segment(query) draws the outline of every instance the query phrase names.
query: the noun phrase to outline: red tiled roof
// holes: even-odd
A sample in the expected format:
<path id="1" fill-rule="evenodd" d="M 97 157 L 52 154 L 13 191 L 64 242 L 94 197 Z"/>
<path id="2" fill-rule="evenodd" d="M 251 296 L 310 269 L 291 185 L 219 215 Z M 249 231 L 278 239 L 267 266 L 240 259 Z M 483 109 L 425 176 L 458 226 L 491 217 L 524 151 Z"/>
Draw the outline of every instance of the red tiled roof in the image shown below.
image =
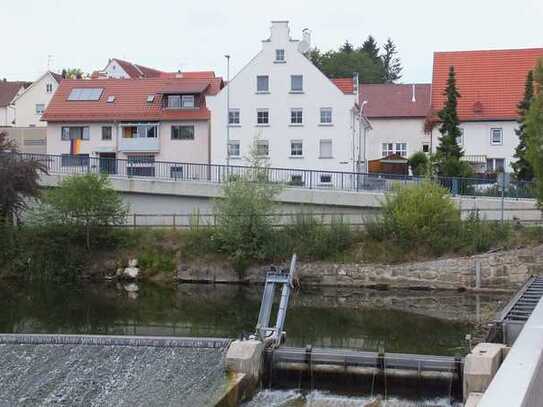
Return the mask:
<path id="1" fill-rule="evenodd" d="M 360 84 L 360 104 L 364 101 L 368 102 L 363 109 L 368 118 L 395 118 L 418 117 L 425 117 L 428 113 L 430 109 L 430 104 L 431 84 Z"/>
<path id="2" fill-rule="evenodd" d="M 212 71 L 190 71 L 186 72 L 161 72 L 160 77 L 168 78 L 177 77 L 187 78 L 194 79 L 210 79 L 215 78 L 215 73 Z"/>
<path id="3" fill-rule="evenodd" d="M 27 86 L 27 82 L 17 81 L 6 81 L 0 80 L 0 107 L 8 106 L 12 101 L 17 94 L 20 89 Z"/>
<path id="4" fill-rule="evenodd" d="M 193 110 L 170 110 L 162 108 L 160 93 L 165 87 L 172 86 L 180 87 L 184 85 L 191 88 L 196 81 L 200 86 L 203 80 L 181 78 L 151 78 L 149 79 L 106 79 L 84 80 L 63 80 L 50 102 L 42 118 L 50 122 L 63 122 L 116 120 L 120 121 L 141 120 L 208 120 L 210 113 L 204 102 L 200 107 Z M 68 101 L 67 99 L 73 88 L 104 88 L 99 101 Z M 207 79 L 205 95 L 214 95 L 219 91 L 222 85 L 222 78 Z M 156 95 L 152 103 L 146 103 L 149 95 Z M 115 96 L 115 102 L 107 103 L 108 96 Z"/>
<path id="5" fill-rule="evenodd" d="M 458 100 L 458 113 L 460 120 L 466 121 L 487 120 L 513 120 L 517 118 L 517 104 L 522 99 L 526 77 L 529 70 L 534 68 L 538 59 L 543 57 L 543 47 L 533 49 L 497 50 L 446 52 L 438 52 L 434 53 L 432 89 L 432 109 L 438 112 L 443 106 L 445 99 L 443 94 L 448 77 L 448 72 L 451 65 L 455 67 L 458 90 L 461 96 Z"/>
<path id="6" fill-rule="evenodd" d="M 334 79 L 330 79 L 343 93 L 347 94 L 351 94 L 354 92 L 353 83 L 353 79 L 351 78 L 332 78 Z"/>
<path id="7" fill-rule="evenodd" d="M 116 58 L 113 58 L 123 69 L 132 79 L 141 78 L 148 78 L 159 77 L 163 73 L 162 71 L 136 64 Z"/>

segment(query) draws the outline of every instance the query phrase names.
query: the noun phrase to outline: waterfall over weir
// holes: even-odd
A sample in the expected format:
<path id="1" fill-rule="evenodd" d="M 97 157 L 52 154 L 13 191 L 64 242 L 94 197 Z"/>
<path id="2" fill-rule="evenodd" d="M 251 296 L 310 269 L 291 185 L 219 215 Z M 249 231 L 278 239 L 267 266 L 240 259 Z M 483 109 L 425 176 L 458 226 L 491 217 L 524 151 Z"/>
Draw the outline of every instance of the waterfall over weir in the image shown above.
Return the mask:
<path id="1" fill-rule="evenodd" d="M 228 379 L 224 372 L 224 349 L 229 341 L 224 339 L 202 338 L 118 337 L 62 335 L 0 335 L 0 406 L 47 406 L 51 405 L 120 406 L 188 406 L 195 407 L 213 405 L 228 384 Z"/>

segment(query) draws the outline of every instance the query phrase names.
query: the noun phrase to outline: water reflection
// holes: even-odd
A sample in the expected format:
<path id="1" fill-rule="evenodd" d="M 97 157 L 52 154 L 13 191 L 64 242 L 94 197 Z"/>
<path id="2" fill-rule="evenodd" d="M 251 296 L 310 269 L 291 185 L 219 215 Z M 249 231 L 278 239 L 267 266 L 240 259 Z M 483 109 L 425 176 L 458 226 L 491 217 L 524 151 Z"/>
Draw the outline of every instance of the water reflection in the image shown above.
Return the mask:
<path id="1" fill-rule="evenodd" d="M 221 285 L 182 285 L 170 288 L 147 284 L 132 286 L 117 283 L 60 285 L 49 283 L 13 283 L 0 285 L 0 332 L 153 335 L 238 337 L 241 332 L 253 332 L 259 310 L 261 287 Z M 434 354 L 454 354 L 463 350 L 465 334 L 472 332 L 479 308 L 479 319 L 490 315 L 507 296 L 491 296 L 443 292 L 385 291 L 354 289 L 307 289 L 293 297 L 287 318 L 286 327 L 288 334 L 287 344 L 303 346 L 310 343 L 316 346 L 350 347 L 371 350 Z"/>

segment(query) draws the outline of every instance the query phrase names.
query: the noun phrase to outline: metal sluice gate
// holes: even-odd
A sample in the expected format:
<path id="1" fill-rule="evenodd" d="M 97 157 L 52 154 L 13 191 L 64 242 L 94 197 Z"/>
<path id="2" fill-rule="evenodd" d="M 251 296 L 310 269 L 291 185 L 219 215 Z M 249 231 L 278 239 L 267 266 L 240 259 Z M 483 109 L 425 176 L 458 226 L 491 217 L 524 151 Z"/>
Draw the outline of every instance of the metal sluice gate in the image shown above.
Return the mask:
<path id="1" fill-rule="evenodd" d="M 543 276 L 531 276 L 506 306 L 498 313 L 487 337 L 487 342 L 495 342 L 507 344 L 509 347 L 513 344 L 520 333 L 524 325 L 543 296 Z"/>

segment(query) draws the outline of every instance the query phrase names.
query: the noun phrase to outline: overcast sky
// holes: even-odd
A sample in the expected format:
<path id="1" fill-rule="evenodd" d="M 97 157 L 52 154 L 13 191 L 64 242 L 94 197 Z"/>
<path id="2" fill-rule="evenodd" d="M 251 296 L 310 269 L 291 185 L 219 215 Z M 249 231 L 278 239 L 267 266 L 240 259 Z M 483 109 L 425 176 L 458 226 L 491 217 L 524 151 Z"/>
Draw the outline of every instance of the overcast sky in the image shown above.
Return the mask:
<path id="1" fill-rule="evenodd" d="M 109 57 L 118 57 L 162 70 L 213 70 L 220 75 L 226 74 L 224 54 L 231 54 L 232 74 L 244 66 L 260 50 L 260 41 L 268 37 L 271 20 L 290 20 L 292 38 L 300 39 L 302 28 L 312 29 L 312 44 L 323 50 L 336 48 L 346 40 L 358 45 L 371 33 L 381 45 L 390 36 L 397 45 L 404 68 L 402 82 L 431 82 L 432 54 L 438 50 L 456 50 L 543 47 L 543 0 L 387 0 L 325 0 L 271 0 L 147 0 L 0 0 L 1 45 L 0 78 L 33 80 L 47 69 L 49 59 L 52 70 L 77 66 L 87 72 L 104 68 Z"/>

